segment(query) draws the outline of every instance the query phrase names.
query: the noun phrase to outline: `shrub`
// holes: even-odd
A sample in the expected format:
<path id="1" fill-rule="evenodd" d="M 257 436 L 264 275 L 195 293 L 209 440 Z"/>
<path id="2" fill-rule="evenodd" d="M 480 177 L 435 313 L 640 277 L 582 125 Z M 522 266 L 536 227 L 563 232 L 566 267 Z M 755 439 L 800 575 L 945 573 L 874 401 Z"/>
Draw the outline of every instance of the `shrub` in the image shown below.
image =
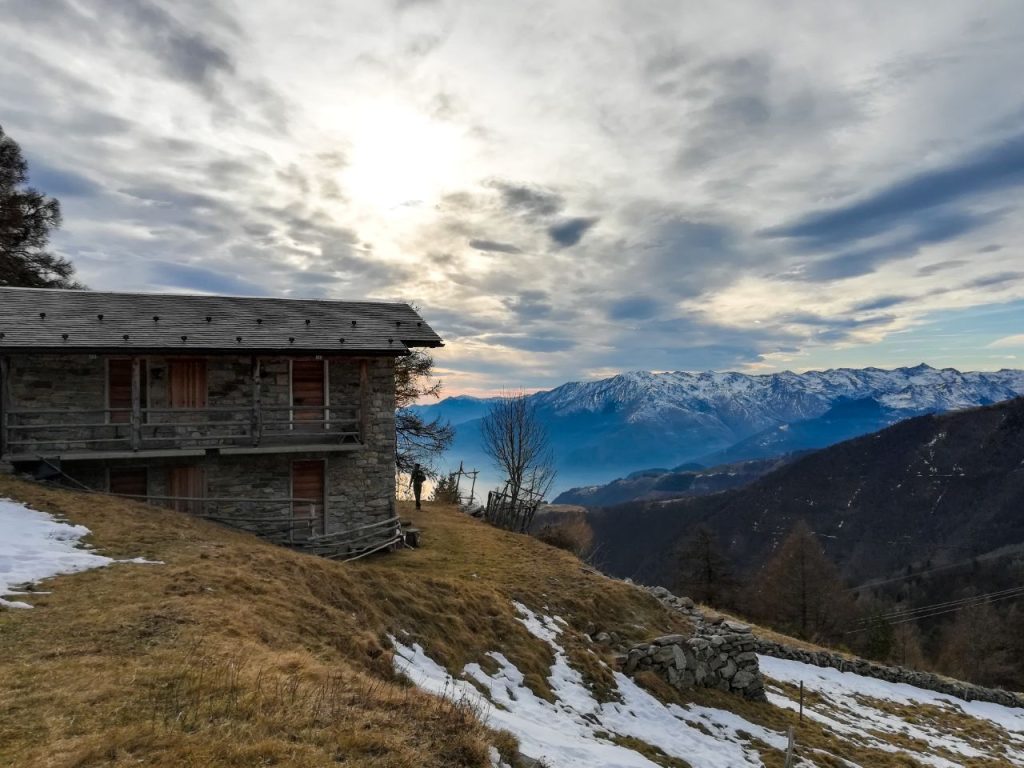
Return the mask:
<path id="1" fill-rule="evenodd" d="M 590 554 L 593 545 L 594 535 L 593 529 L 583 518 L 579 517 L 557 524 L 545 525 L 535 533 L 536 538 L 552 546 L 571 552 L 580 558 L 584 558 Z"/>

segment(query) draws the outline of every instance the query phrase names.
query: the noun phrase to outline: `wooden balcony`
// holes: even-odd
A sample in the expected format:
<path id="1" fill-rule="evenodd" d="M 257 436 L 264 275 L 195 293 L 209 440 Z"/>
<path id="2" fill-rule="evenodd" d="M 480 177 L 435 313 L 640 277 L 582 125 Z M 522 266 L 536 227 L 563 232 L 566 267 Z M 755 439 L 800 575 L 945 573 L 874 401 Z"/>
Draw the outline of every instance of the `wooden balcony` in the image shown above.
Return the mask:
<path id="1" fill-rule="evenodd" d="M 237 406 L 188 409 L 179 408 L 37 409 L 7 409 L 3 419 L 3 459 L 9 461 L 30 461 L 42 458 L 89 459 L 204 455 L 208 452 L 224 454 L 357 451 L 364 445 L 359 409 L 340 407 Z"/>

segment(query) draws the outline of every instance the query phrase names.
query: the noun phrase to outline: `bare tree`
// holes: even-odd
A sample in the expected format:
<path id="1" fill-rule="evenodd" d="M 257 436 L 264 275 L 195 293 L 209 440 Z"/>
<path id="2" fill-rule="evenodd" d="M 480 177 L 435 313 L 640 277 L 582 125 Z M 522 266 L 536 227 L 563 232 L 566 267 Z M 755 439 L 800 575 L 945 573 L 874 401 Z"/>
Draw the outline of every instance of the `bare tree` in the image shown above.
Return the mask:
<path id="1" fill-rule="evenodd" d="M 532 520 L 532 512 L 550 489 L 556 477 L 554 459 L 547 430 L 529 397 L 523 391 L 504 395 L 494 401 L 481 423 L 481 434 L 484 451 L 507 477 L 508 506 L 516 520 L 516 529 L 526 531 Z M 530 512 L 524 515 L 520 511 L 524 502 L 529 502 Z"/>
<path id="2" fill-rule="evenodd" d="M 442 422 L 439 417 L 429 422 L 411 408 L 418 400 L 429 397 L 438 398 L 443 384 L 433 376 L 433 357 L 419 350 L 414 350 L 408 355 L 396 359 L 396 463 L 398 471 L 408 473 L 416 463 L 431 468 L 434 459 L 442 454 L 450 445 L 454 437 L 454 428 L 447 422 Z"/>

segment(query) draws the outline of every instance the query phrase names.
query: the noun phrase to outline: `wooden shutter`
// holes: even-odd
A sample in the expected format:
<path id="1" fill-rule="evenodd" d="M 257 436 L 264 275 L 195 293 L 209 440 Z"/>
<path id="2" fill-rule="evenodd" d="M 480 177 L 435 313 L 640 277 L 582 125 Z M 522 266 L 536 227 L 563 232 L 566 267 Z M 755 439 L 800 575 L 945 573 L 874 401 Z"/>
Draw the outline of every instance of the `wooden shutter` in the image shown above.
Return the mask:
<path id="1" fill-rule="evenodd" d="M 168 495 L 174 499 L 170 502 L 170 506 L 179 511 L 200 514 L 204 512 L 204 504 L 200 500 L 206 497 L 205 473 L 202 467 L 192 466 L 172 467 L 168 474 Z"/>
<path id="2" fill-rule="evenodd" d="M 145 497 L 148 493 L 148 473 L 146 468 L 132 468 L 121 467 L 109 469 L 108 491 L 112 494 L 141 497 Z"/>
<path id="3" fill-rule="evenodd" d="M 110 416 L 110 421 L 115 424 L 126 424 L 131 421 L 131 359 L 124 356 L 106 361 L 106 408 L 111 409 Z M 140 395 L 141 407 L 145 409 L 145 366 L 144 361 L 139 372 Z"/>
<path id="4" fill-rule="evenodd" d="M 297 519 L 310 519 L 314 520 L 313 530 L 320 531 L 320 523 L 323 519 L 325 496 L 325 462 L 321 460 L 307 460 L 292 462 L 292 499 L 310 500 L 301 502 L 292 502 L 292 516 Z"/>
<path id="5" fill-rule="evenodd" d="M 168 372 L 168 399 L 170 408 L 200 409 L 207 407 L 207 378 L 206 361 L 202 359 L 179 359 L 169 361 Z"/>
<path id="6" fill-rule="evenodd" d="M 291 369 L 292 377 L 292 391 L 293 421 L 308 429 L 322 428 L 324 422 L 326 401 L 325 392 L 325 365 L 323 360 L 309 359 L 297 359 L 292 361 Z"/>

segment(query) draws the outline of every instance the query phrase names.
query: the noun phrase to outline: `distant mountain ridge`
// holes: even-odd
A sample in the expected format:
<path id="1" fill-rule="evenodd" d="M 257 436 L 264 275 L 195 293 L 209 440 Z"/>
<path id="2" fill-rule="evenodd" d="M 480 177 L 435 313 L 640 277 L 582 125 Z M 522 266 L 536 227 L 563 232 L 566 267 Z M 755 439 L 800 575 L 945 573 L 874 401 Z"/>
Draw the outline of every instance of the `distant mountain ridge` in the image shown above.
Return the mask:
<path id="1" fill-rule="evenodd" d="M 783 456 L 735 462 L 707 468 L 686 464 L 671 470 L 652 470 L 636 472 L 603 485 L 586 486 L 569 489 L 553 500 L 553 504 L 575 505 L 590 508 L 617 505 L 631 501 L 665 500 L 707 495 L 744 486 L 794 460 L 803 454 L 787 454 Z"/>
<path id="2" fill-rule="evenodd" d="M 743 488 L 709 496 L 664 502 L 634 502 L 589 513 L 608 572 L 662 582 L 674 568 L 673 549 L 697 524 L 709 525 L 736 566 L 749 573 L 762 563 L 797 522 L 803 520 L 817 533 L 827 552 L 853 582 L 884 576 L 908 568 L 933 567 L 974 558 L 1024 541 L 1024 397 L 989 406 L 952 413 L 924 415 L 812 453 L 771 472 Z"/>
<path id="3" fill-rule="evenodd" d="M 602 482 L 652 467 L 672 467 L 694 459 L 704 464 L 759 458 L 828 445 L 922 413 L 956 410 L 999 402 L 1024 393 L 1024 371 L 1005 369 L 993 372 L 961 372 L 951 368 L 938 369 L 923 364 L 891 370 L 843 368 L 802 373 L 785 372 L 753 375 L 731 372 L 631 372 L 596 381 L 568 383 L 530 396 L 551 433 L 560 475 L 557 489 Z M 480 448 L 479 423 L 489 400 L 461 396 L 417 408 L 423 415 L 447 417 L 457 428 L 451 458 L 484 469 L 490 464 Z M 819 423 L 778 435 L 779 428 L 824 417 Z M 759 444 L 737 445 L 763 433 Z M 875 401 L 857 406 L 849 404 L 867 400 Z"/>

